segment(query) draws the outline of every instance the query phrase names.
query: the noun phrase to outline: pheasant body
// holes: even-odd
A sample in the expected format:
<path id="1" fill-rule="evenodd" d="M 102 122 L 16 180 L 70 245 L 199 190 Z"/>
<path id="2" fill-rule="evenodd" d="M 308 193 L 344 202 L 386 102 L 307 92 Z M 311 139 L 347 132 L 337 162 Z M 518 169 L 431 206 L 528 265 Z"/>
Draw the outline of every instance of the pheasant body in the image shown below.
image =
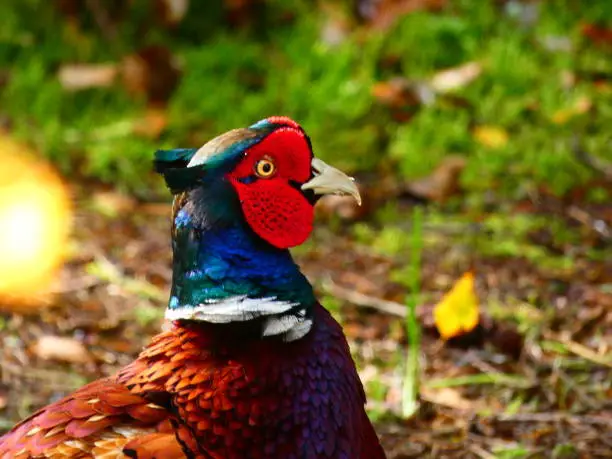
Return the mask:
<path id="1" fill-rule="evenodd" d="M 316 300 L 311 286 L 291 257 L 288 248 L 301 243 L 312 230 L 313 207 L 320 194 L 339 192 L 360 196 L 347 176 L 313 157 L 309 139 L 294 121 L 276 116 L 245 129 L 231 131 L 209 142 L 199 150 L 177 150 L 157 152 L 157 168 L 175 195 L 173 210 L 173 282 L 166 317 L 172 324 L 171 329 L 154 337 L 137 359 L 114 376 L 94 382 L 29 417 L 0 439 L 0 459 L 136 458 L 143 459 L 200 458 L 205 459 L 273 458 L 286 459 L 384 459 L 385 455 L 364 409 L 365 395 L 340 326 Z"/>
<path id="2" fill-rule="evenodd" d="M 179 417 L 210 457 L 242 458 L 247 450 L 249 458 L 355 458 L 378 457 L 372 454 L 366 455 L 371 427 L 363 411 L 364 395 L 341 329 L 326 311 L 318 305 L 315 310 L 315 327 L 304 339 L 284 344 L 272 341 L 262 341 L 246 346 L 229 342 L 222 332 L 203 330 L 200 325 L 177 326 L 165 334 L 159 335 L 134 363 L 122 371 L 118 380 L 133 392 L 146 398 L 154 398 L 157 393 L 171 394 L 173 406 Z M 253 355 L 262 356 L 257 361 Z"/>

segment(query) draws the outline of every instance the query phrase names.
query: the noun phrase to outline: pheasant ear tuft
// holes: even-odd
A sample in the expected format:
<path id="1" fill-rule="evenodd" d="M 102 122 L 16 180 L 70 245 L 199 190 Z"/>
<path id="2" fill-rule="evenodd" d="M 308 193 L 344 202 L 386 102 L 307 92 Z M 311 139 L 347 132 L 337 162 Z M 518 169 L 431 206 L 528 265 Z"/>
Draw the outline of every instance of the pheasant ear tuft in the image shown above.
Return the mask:
<path id="1" fill-rule="evenodd" d="M 187 190 L 196 186 L 205 173 L 201 168 L 187 168 L 188 163 L 198 150 L 196 149 L 173 149 L 171 150 L 158 150 L 155 154 L 154 165 L 155 171 L 163 175 L 167 186 L 173 194 L 177 194 Z"/>
<path id="2" fill-rule="evenodd" d="M 206 175 L 206 171 L 202 168 L 196 167 L 187 167 L 183 168 L 170 168 L 163 172 L 163 176 L 168 187 L 172 194 L 178 194 L 196 187 L 202 183 L 202 179 Z"/>
<path id="3" fill-rule="evenodd" d="M 154 163 L 155 171 L 161 174 L 165 173 L 166 170 L 173 168 L 185 168 L 198 149 L 190 148 L 181 148 L 183 149 L 157 150 L 155 153 Z"/>

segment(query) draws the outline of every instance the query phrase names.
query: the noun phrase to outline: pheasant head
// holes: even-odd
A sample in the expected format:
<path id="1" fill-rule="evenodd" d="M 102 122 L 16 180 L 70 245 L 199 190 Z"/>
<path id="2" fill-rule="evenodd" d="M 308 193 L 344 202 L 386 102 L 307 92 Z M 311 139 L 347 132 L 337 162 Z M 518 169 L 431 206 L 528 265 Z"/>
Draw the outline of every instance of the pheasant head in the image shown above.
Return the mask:
<path id="1" fill-rule="evenodd" d="M 243 324 L 240 328 L 260 337 L 281 336 L 290 342 L 307 334 L 312 325 L 311 308 L 316 302 L 310 285 L 291 258 L 288 249 L 304 242 L 313 230 L 314 204 L 324 194 L 348 194 L 360 202 L 359 192 L 353 180 L 345 174 L 314 157 L 310 140 L 302 128 L 294 121 L 285 117 L 270 117 L 247 128 L 232 130 L 213 139 L 199 149 L 188 149 L 157 151 L 156 167 L 175 196 L 173 222 L 173 288 L 166 316 L 169 320 L 187 320 L 221 324 Z"/>

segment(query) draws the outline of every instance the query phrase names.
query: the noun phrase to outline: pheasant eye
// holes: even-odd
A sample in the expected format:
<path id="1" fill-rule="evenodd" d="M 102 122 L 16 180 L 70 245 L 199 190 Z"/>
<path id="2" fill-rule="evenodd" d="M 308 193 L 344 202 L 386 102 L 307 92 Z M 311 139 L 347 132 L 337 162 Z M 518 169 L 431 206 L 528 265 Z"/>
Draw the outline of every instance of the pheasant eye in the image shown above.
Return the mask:
<path id="1" fill-rule="evenodd" d="M 268 178 L 272 176 L 276 171 L 276 167 L 273 161 L 269 159 L 260 159 L 255 165 L 255 171 L 256 175 L 262 178 Z"/>

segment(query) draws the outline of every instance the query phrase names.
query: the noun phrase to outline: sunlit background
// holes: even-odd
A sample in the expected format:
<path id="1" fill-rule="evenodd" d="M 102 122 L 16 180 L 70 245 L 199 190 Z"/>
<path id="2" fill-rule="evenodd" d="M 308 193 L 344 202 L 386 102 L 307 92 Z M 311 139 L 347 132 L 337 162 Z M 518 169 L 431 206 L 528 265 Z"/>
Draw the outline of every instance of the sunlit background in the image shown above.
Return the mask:
<path id="1" fill-rule="evenodd" d="M 7 132 L 0 135 L 0 161 L 3 165 L 0 175 L 0 252 L 0 297 L 4 302 L 34 305 L 45 301 L 45 297 L 51 286 L 55 272 L 63 260 L 67 246 L 67 238 L 71 222 L 70 202 L 67 189 L 59 175 L 43 160 L 37 157 L 23 145 L 11 139 Z"/>
<path id="2" fill-rule="evenodd" d="M 0 3 L 0 366 L 0 433 L 37 408 L 129 362 L 160 328 L 170 280 L 169 195 L 151 169 L 152 153 L 161 147 L 198 147 L 218 133 L 273 115 L 287 115 L 300 122 L 312 138 L 316 155 L 356 176 L 365 202 L 361 208 L 340 197 L 320 202 L 317 229 L 311 241 L 294 251 L 296 258 L 314 284 L 321 299 L 343 325 L 369 398 L 368 410 L 391 457 L 607 457 L 612 441 L 607 428 L 612 418 L 612 7 L 606 1 L 538 0 L 301 0 L 150 1 L 8 0 Z"/>

